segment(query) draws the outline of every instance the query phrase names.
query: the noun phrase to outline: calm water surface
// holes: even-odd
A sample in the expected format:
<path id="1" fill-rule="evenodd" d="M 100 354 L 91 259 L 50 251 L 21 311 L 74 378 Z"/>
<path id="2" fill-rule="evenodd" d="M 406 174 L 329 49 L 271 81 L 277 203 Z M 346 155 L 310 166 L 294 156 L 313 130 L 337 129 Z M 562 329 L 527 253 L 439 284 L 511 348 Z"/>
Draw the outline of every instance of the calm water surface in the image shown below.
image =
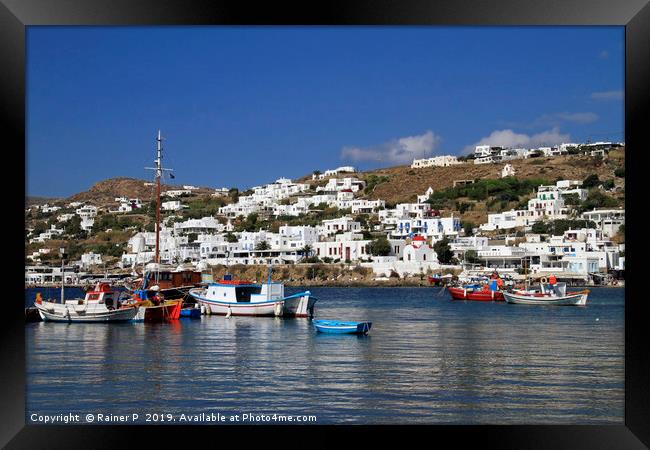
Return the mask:
<path id="1" fill-rule="evenodd" d="M 204 316 L 199 320 L 184 319 L 172 324 L 90 324 L 26 323 L 27 414 L 79 413 L 141 414 L 147 413 L 304 414 L 317 415 L 317 423 L 438 423 L 489 424 L 552 423 L 557 424 L 624 423 L 624 289 L 592 288 L 587 307 L 526 306 L 495 303 L 452 301 L 437 288 L 313 288 L 312 293 L 320 299 L 316 306 L 315 318 L 373 321 L 369 336 L 316 334 L 308 319 L 257 318 Z M 32 304 L 37 290 L 27 290 L 25 304 Z M 69 289 L 66 296 L 82 296 L 81 291 Z"/>

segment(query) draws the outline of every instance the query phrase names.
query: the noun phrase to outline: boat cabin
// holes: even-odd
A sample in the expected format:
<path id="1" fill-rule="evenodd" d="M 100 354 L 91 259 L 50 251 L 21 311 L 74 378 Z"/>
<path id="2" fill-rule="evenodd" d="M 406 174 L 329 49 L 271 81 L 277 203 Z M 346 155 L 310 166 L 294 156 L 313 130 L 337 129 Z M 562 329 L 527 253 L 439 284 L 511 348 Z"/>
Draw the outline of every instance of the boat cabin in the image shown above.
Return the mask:
<path id="1" fill-rule="evenodd" d="M 84 300 L 66 300 L 66 303 L 75 304 L 92 303 L 105 304 L 107 308 L 113 307 L 117 307 L 118 292 L 114 291 L 111 287 L 109 283 L 99 282 L 93 289 L 86 292 Z"/>
<path id="2" fill-rule="evenodd" d="M 157 272 L 148 272 L 146 275 L 146 283 L 149 285 L 158 285 L 162 289 L 169 289 L 190 286 L 194 286 L 202 282 L 202 275 L 200 271 L 186 270 L 177 271 L 164 269 Z"/>
<path id="3" fill-rule="evenodd" d="M 244 280 L 235 280 L 225 279 L 214 283 L 210 283 L 207 288 L 205 294 L 208 299 L 231 303 L 241 303 L 246 302 L 250 303 L 265 302 L 276 300 L 280 300 L 284 298 L 284 285 L 280 283 L 253 284 L 252 282 Z"/>

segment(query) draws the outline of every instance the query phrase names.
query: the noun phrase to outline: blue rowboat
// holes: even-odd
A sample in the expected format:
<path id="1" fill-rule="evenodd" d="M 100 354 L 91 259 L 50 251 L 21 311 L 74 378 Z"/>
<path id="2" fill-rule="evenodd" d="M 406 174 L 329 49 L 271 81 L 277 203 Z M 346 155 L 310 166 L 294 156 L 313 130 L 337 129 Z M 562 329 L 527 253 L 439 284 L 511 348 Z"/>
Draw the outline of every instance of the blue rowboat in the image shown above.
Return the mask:
<path id="1" fill-rule="evenodd" d="M 367 334 L 371 327 L 372 323 L 370 322 L 347 322 L 327 320 L 312 320 L 317 332 L 337 334 Z"/>
<path id="2" fill-rule="evenodd" d="M 185 308 L 180 310 L 180 318 L 184 318 L 199 319 L 201 318 L 201 312 L 200 308 Z"/>

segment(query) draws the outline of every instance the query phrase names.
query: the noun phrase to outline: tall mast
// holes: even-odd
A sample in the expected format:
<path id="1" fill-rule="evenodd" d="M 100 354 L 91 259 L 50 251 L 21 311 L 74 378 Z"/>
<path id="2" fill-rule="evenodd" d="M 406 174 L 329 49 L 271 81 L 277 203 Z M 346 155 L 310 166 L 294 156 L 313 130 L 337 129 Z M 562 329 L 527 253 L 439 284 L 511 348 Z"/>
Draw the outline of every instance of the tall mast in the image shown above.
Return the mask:
<path id="1" fill-rule="evenodd" d="M 162 142 L 161 131 L 158 129 L 158 134 L 156 139 L 157 147 L 156 159 L 154 161 L 156 167 L 148 167 L 145 169 L 153 170 L 155 171 L 156 189 L 156 225 L 155 229 L 156 233 L 155 260 L 155 263 L 160 263 L 160 224 L 161 202 L 161 178 L 164 171 L 172 171 L 173 169 L 162 168 Z"/>
<path id="2" fill-rule="evenodd" d="M 156 165 L 156 195 L 157 199 L 156 218 L 156 239 L 155 258 L 155 262 L 159 264 L 160 262 L 159 246 L 160 232 L 160 212 L 161 206 L 160 202 L 161 180 L 162 171 L 161 168 L 162 151 L 161 138 L 161 133 L 158 129 L 157 144 L 157 157 L 155 161 Z"/>

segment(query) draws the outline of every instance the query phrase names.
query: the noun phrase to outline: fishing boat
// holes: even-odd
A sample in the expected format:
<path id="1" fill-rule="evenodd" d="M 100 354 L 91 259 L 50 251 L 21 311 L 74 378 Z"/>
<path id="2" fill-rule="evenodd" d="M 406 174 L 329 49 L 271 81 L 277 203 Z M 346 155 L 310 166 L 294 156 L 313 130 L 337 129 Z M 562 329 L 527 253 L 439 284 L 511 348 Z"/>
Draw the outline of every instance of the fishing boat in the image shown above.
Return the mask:
<path id="1" fill-rule="evenodd" d="M 587 301 L 589 290 L 578 291 L 566 293 L 566 283 L 558 283 L 554 285 L 546 285 L 541 282 L 539 291 L 535 289 L 525 290 L 515 290 L 511 292 L 505 292 L 504 295 L 506 303 L 518 304 L 541 305 L 578 306 L 585 306 Z"/>
<path id="2" fill-rule="evenodd" d="M 206 288 L 193 288 L 188 293 L 200 304 L 208 308 L 210 314 L 235 316 L 313 317 L 314 304 L 317 300 L 310 291 L 306 291 L 291 295 L 285 296 L 283 283 L 277 282 L 271 282 L 270 269 L 268 283 L 256 284 L 250 281 L 232 279 L 231 275 L 226 274 L 223 280 L 208 284 Z"/>
<path id="3" fill-rule="evenodd" d="M 488 285 L 479 283 L 461 285 L 461 286 L 449 287 L 447 288 L 453 300 L 487 301 L 505 301 L 503 291 L 499 289 L 498 280 L 496 279 L 491 279 Z"/>
<path id="4" fill-rule="evenodd" d="M 99 282 L 94 288 L 86 293 L 85 298 L 66 300 L 62 303 L 58 303 L 50 301 L 44 301 L 38 295 L 35 305 L 43 321 L 64 322 L 117 322 L 132 321 L 138 312 L 138 307 L 122 304 L 119 293 L 113 290 L 108 283 Z"/>
<path id="5" fill-rule="evenodd" d="M 317 331 L 322 333 L 339 334 L 367 334 L 372 326 L 372 322 L 348 322 L 328 320 L 313 320 L 312 322 Z"/>
<path id="6" fill-rule="evenodd" d="M 149 265 L 149 272 L 145 272 L 143 277 L 142 286 L 134 291 L 130 303 L 138 307 L 138 311 L 134 320 L 140 322 L 164 322 L 179 319 L 183 301 L 185 294 L 181 292 L 177 293 L 170 293 L 169 297 L 165 295 L 166 290 L 161 290 L 161 285 L 173 289 L 171 280 L 166 276 L 167 272 L 162 270 L 160 262 L 161 186 L 161 179 L 164 172 L 172 172 L 172 169 L 162 167 L 162 137 L 159 129 L 156 141 L 157 142 L 155 166 L 146 168 L 155 171 L 156 191 L 156 215 L 155 230 L 156 234 L 155 247 L 155 258 L 153 263 Z"/>
<path id="7" fill-rule="evenodd" d="M 164 322 L 179 319 L 183 300 L 179 299 L 168 300 L 158 294 L 158 291 L 154 285 L 151 289 L 140 289 L 133 292 L 131 299 L 129 303 L 138 307 L 138 312 L 133 321 L 142 322 Z"/>
<path id="8" fill-rule="evenodd" d="M 445 275 L 441 275 L 437 274 L 438 275 L 429 275 L 428 278 L 429 283 L 432 284 L 436 285 L 437 284 L 448 283 L 453 279 L 453 275 L 449 274 Z"/>

